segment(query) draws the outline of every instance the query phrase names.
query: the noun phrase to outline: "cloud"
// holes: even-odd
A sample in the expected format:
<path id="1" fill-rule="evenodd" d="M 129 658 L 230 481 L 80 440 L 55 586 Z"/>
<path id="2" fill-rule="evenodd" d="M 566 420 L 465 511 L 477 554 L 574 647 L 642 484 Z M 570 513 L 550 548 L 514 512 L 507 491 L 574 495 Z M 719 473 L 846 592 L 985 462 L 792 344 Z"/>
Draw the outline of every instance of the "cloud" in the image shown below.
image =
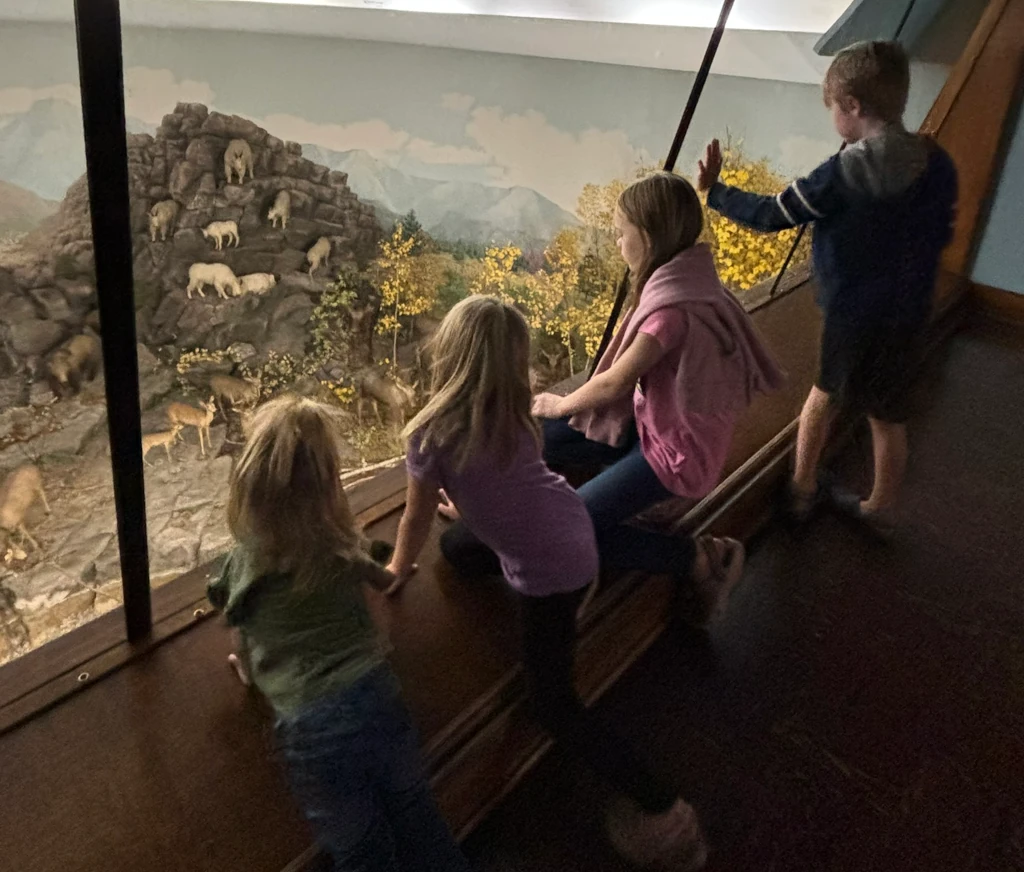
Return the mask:
<path id="1" fill-rule="evenodd" d="M 629 177 L 639 162 L 651 160 L 646 152 L 633 146 L 625 131 L 591 128 L 576 134 L 554 127 L 542 113 L 531 110 L 523 114 L 506 114 L 498 107 L 478 107 L 472 113 L 465 133 L 504 170 L 499 179 L 502 184 L 529 186 L 569 211 L 573 210 L 580 192 L 585 184 Z"/>
<path id="2" fill-rule="evenodd" d="M 836 150 L 836 142 L 817 139 L 803 135 L 797 135 L 784 138 L 779 143 L 779 168 L 788 175 L 797 176 L 806 174 Z"/>
<path id="3" fill-rule="evenodd" d="M 172 111 L 177 102 L 200 102 L 209 105 L 213 102 L 214 92 L 208 83 L 191 80 L 178 80 L 170 70 L 143 67 L 130 67 L 125 70 L 125 100 L 127 117 L 139 119 L 149 124 L 159 124 L 165 114 Z M 80 103 L 80 86 L 75 82 L 38 88 L 14 87 L 0 89 L 0 115 L 25 113 L 37 102 L 48 100 L 58 100 L 78 107 Z"/>
<path id="4" fill-rule="evenodd" d="M 378 119 L 342 124 L 312 122 L 290 114 L 274 114 L 262 119 L 261 124 L 273 135 L 288 140 L 316 145 L 337 151 L 346 151 L 356 149 L 364 150 L 379 158 L 392 159 L 413 139 L 407 132 L 396 130 L 382 120 Z"/>
<path id="5" fill-rule="evenodd" d="M 76 106 L 80 105 L 80 92 L 77 84 L 66 83 L 40 88 L 14 87 L 0 88 L 0 115 L 13 115 L 27 112 L 37 102 L 47 100 L 57 100 L 69 103 Z"/>
<path id="6" fill-rule="evenodd" d="M 403 155 L 429 164 L 486 165 L 492 161 L 492 157 L 485 151 L 478 149 L 448 145 L 443 145 L 419 138 L 414 138 L 403 148 Z"/>
<path id="7" fill-rule="evenodd" d="M 208 83 L 187 79 L 178 80 L 170 70 L 144 67 L 130 67 L 125 70 L 125 93 L 126 115 L 154 125 L 159 124 L 165 114 L 170 113 L 178 102 L 194 102 L 212 105 L 214 101 L 214 91 Z"/>
<path id="8" fill-rule="evenodd" d="M 344 124 L 312 122 L 293 115 L 275 114 L 262 119 L 260 123 L 274 135 L 288 140 L 320 146 L 336 151 L 363 150 L 377 158 L 393 165 L 405 157 L 426 164 L 449 165 L 484 165 L 491 162 L 491 156 L 478 149 L 437 143 L 423 138 L 411 136 L 408 132 L 395 129 L 383 120 L 375 119 Z"/>
<path id="9" fill-rule="evenodd" d="M 475 98 L 470 95 L 454 92 L 450 92 L 442 95 L 441 103 L 442 107 L 450 111 L 462 114 L 468 113 L 470 109 L 474 106 L 476 102 Z"/>

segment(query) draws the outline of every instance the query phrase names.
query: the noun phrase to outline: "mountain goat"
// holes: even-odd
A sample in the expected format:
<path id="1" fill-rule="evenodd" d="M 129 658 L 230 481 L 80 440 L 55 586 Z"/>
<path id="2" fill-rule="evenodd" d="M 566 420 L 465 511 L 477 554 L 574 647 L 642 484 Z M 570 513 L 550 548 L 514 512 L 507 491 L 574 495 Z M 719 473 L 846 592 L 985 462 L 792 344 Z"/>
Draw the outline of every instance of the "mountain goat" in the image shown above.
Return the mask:
<path id="1" fill-rule="evenodd" d="M 236 248 L 239 244 L 239 232 L 237 223 L 234 221 L 216 221 L 209 224 L 206 228 L 201 231 L 204 238 L 208 240 L 213 239 L 215 242 L 215 250 L 222 250 L 225 238 L 229 247 L 233 243 Z"/>
<path id="2" fill-rule="evenodd" d="M 241 288 L 238 278 L 227 264 L 213 263 L 196 263 L 189 268 L 189 282 L 186 290 L 188 299 L 192 299 L 192 294 L 195 290 L 201 298 L 205 296 L 203 289 L 205 285 L 212 284 L 221 298 L 227 299 L 229 290 L 231 296 L 240 296 Z"/>
<path id="3" fill-rule="evenodd" d="M 272 221 L 272 226 L 276 228 L 279 220 L 281 221 L 282 229 L 287 229 L 287 225 L 290 218 L 291 197 L 287 190 L 282 190 L 277 195 L 272 206 L 268 212 L 267 218 Z"/>
<path id="4" fill-rule="evenodd" d="M 254 174 L 253 168 L 254 164 L 252 151 L 250 145 L 244 140 L 236 139 L 229 142 L 224 155 L 224 168 L 227 184 L 232 184 L 233 175 L 238 175 L 238 185 L 244 182 L 246 171 L 253 180 Z"/>
<path id="5" fill-rule="evenodd" d="M 158 232 L 162 241 L 166 241 L 168 233 L 172 228 L 181 206 L 174 200 L 164 200 L 153 205 L 149 213 L 149 229 L 152 242 L 156 242 Z"/>
<path id="6" fill-rule="evenodd" d="M 261 295 L 267 293 L 276 286 L 277 280 L 273 274 L 265 273 L 254 273 L 245 275 L 239 277 L 239 281 L 242 294 L 254 294 Z"/>
<path id="7" fill-rule="evenodd" d="M 309 274 L 311 277 L 318 268 L 322 265 L 327 265 L 331 250 L 331 245 L 330 240 L 326 237 L 320 237 L 316 243 L 307 252 L 306 259 L 309 264 Z"/>

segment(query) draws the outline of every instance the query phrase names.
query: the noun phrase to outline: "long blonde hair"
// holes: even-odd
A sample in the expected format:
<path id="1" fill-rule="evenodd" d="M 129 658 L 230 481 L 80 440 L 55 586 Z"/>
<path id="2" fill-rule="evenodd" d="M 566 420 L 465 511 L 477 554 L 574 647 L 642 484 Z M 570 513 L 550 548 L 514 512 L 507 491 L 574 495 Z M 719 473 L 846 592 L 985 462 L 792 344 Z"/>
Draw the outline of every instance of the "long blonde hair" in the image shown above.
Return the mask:
<path id="1" fill-rule="evenodd" d="M 256 556 L 261 572 L 288 572 L 300 583 L 308 582 L 322 565 L 333 556 L 351 558 L 364 543 L 340 481 L 342 458 L 341 426 L 334 411 L 322 402 L 287 394 L 263 405 L 254 415 L 250 436 L 230 478 L 228 521 L 233 537 Z"/>
<path id="2" fill-rule="evenodd" d="M 667 263 L 679 253 L 697 243 L 703 229 L 703 210 L 696 191 L 686 179 L 669 172 L 659 172 L 635 182 L 624 190 L 618 200 L 618 208 L 628 222 L 642 231 L 647 243 L 647 250 L 643 263 L 631 277 L 632 296 L 631 305 L 637 304 L 647 282 L 656 270 Z"/>
<path id="3" fill-rule="evenodd" d="M 431 400 L 409 423 L 402 434 L 407 438 L 415 432 L 420 432 L 420 448 L 425 451 L 439 448 L 451 451 L 457 469 L 463 468 L 470 458 L 482 451 L 493 450 L 502 467 L 511 462 L 518 447 L 521 429 L 525 428 L 539 443 L 541 430 L 531 414 L 531 393 L 529 381 L 529 328 L 523 316 L 512 306 L 492 296 L 474 295 L 460 302 L 449 311 L 431 341 Z"/>

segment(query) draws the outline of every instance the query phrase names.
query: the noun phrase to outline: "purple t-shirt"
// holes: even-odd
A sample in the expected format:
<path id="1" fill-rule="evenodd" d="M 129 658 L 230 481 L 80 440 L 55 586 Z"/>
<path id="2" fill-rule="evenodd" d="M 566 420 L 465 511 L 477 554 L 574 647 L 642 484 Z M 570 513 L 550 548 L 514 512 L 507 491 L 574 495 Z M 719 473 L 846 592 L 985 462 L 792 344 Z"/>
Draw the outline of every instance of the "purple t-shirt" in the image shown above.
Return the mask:
<path id="1" fill-rule="evenodd" d="M 598 575 L 598 554 L 593 526 L 583 501 L 565 480 L 547 467 L 531 434 L 523 429 L 517 454 L 509 466 L 502 469 L 495 458 L 486 454 L 470 459 L 462 471 L 456 471 L 454 462 L 445 451 L 421 452 L 418 433 L 410 439 L 406 462 L 409 475 L 429 487 L 443 487 L 469 529 L 499 556 L 504 575 L 512 587 L 527 596 L 542 596 L 573 591 L 590 583 Z"/>

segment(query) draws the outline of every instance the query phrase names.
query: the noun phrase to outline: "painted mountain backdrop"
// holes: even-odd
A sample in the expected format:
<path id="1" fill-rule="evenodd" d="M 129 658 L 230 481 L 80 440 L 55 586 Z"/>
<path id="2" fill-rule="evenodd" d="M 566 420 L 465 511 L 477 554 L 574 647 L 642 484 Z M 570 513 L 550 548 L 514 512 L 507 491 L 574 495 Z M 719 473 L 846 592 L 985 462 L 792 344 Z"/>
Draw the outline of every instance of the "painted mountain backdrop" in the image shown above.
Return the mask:
<path id="1" fill-rule="evenodd" d="M 62 200 L 67 189 L 85 171 L 84 140 L 80 108 L 64 100 L 47 99 L 35 102 L 26 112 L 0 117 L 0 179 L 31 191 L 48 200 Z M 156 128 L 137 119 L 129 118 L 127 124 L 130 133 L 154 133 Z"/>
<path id="2" fill-rule="evenodd" d="M 361 150 L 338 152 L 312 145 L 303 145 L 303 154 L 316 162 L 347 173 L 350 187 L 362 199 L 375 205 L 381 223 L 388 227 L 396 217 L 414 210 L 422 226 L 435 238 L 482 243 L 516 243 L 526 248 L 543 247 L 561 228 L 578 224 L 574 216 L 534 190 L 524 187 L 495 187 L 475 182 L 434 180 L 405 174 Z"/>
<path id="3" fill-rule="evenodd" d="M 560 228 L 577 224 L 575 217 L 534 190 L 524 187 L 494 187 L 475 182 L 437 180 L 407 175 L 362 150 L 339 152 L 313 145 L 303 145 L 303 154 L 311 160 L 348 173 L 351 188 L 361 199 L 374 203 L 381 224 L 388 230 L 396 217 L 415 210 L 423 227 L 436 238 L 481 243 L 501 243 L 514 242 L 526 248 L 543 247 Z M 33 193 L 45 200 L 61 200 L 68 186 L 84 172 L 84 147 L 80 109 L 64 100 L 50 99 L 36 101 L 27 112 L 0 117 L 0 179 Z M 127 121 L 130 133 L 154 133 L 156 128 L 132 117 Z"/>
<path id="4" fill-rule="evenodd" d="M 32 230 L 57 210 L 58 202 L 44 199 L 32 192 L 13 184 L 0 180 L 0 237 L 9 234 L 16 234 Z"/>

